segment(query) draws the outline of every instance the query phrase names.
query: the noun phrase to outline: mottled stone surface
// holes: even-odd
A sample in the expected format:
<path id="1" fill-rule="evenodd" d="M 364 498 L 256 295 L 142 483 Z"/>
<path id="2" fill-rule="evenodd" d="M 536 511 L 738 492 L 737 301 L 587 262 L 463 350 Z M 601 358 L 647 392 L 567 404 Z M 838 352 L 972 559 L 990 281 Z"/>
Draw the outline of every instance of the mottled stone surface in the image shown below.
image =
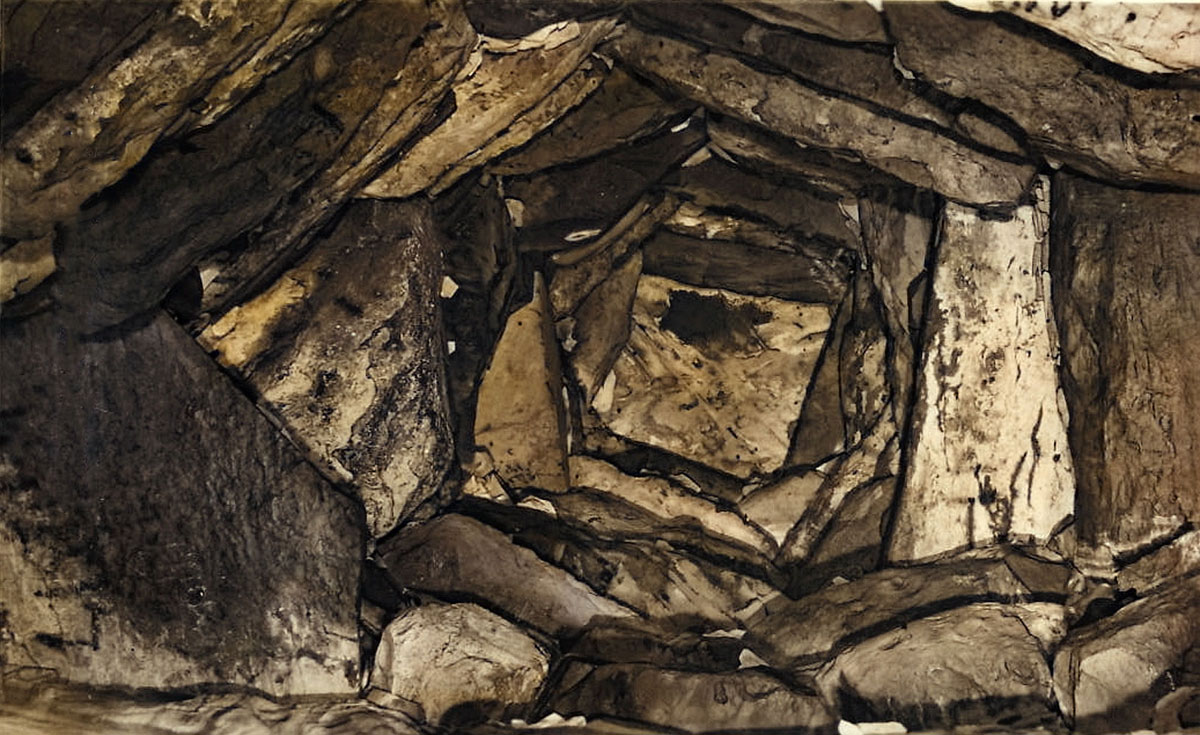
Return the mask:
<path id="1" fill-rule="evenodd" d="M 148 324 L 109 342 L 81 342 L 71 327 L 48 314 L 2 328 L 0 350 L 5 356 L 5 377 L 0 382 L 3 445 L 0 478 L 0 656 L 8 667 L 43 666 L 75 681 L 136 687 L 176 687 L 219 682 L 250 685 L 274 695 L 355 692 L 359 657 L 356 616 L 363 511 L 323 480 L 174 322 L 160 313 Z"/>
<path id="2" fill-rule="evenodd" d="M 1200 262 L 1195 237 L 1200 228 L 1200 196 L 1146 193 L 1113 188 L 1062 174 L 1054 179 L 1054 283 L 1057 319 L 1063 342 L 1064 388 L 1071 413 L 1071 447 L 1078 473 L 1077 526 L 1084 543 L 1105 545 L 1118 553 L 1138 548 L 1200 518 L 1200 414 L 1194 409 L 1200 402 L 1200 335 L 1194 327 L 1200 317 Z"/>
<path id="3" fill-rule="evenodd" d="M 438 291 L 441 284 L 441 241 L 425 206 L 387 202 L 363 203 L 352 205 L 334 230 L 302 261 L 257 298 L 235 308 L 200 334 L 197 340 L 256 389 L 265 407 L 280 417 L 292 437 L 305 447 L 331 477 L 354 485 L 366 506 L 369 531 L 378 538 L 394 528 L 414 507 L 437 492 L 454 456 L 445 387 Z"/>
<path id="4" fill-rule="evenodd" d="M 573 314 L 573 322 L 568 339 L 575 343 L 562 347 L 570 353 L 569 363 L 574 376 L 584 394 L 584 401 L 591 403 L 629 337 L 631 329 L 631 311 L 642 271 L 643 253 L 639 250 L 631 255 L 588 294 Z M 562 287 L 567 277 L 556 277 L 556 284 Z M 553 294 L 563 294 L 566 288 L 561 288 Z"/>
<path id="5" fill-rule="evenodd" d="M 725 674 L 697 673 L 632 664 L 614 664 L 597 667 L 572 686 L 552 696 L 551 707 L 565 714 L 608 715 L 675 727 L 690 732 L 786 727 L 791 732 L 827 731 L 835 721 L 823 701 L 816 696 L 791 690 L 783 682 L 768 674 L 752 671 Z"/>
<path id="6" fill-rule="evenodd" d="M 420 704 L 427 722 L 436 723 L 455 708 L 470 708 L 472 712 L 495 718 L 522 714 L 533 701 L 549 669 L 549 654 L 516 625 L 474 604 L 428 604 L 403 612 L 387 625 L 376 653 L 371 685 Z"/>
<path id="7" fill-rule="evenodd" d="M 1044 186 L 1037 187 L 1039 202 L 1020 207 L 1010 221 L 989 221 L 958 205 L 948 204 L 944 212 L 933 280 L 913 421 L 911 454 L 889 551 L 892 560 L 909 561 L 1009 538 L 1047 540 L 1073 512 L 1075 483 L 1066 434 L 1066 417 L 1057 377 L 1057 338 L 1052 320 L 1048 252 L 1049 200 Z"/>
<path id="8" fill-rule="evenodd" d="M 1140 595 L 1144 595 L 1156 587 L 1194 573 L 1200 569 L 1200 531 L 1192 531 L 1184 533 L 1164 546 L 1155 550 L 1120 569 L 1117 575 L 1117 584 L 1121 589 L 1134 590 Z"/>
<path id="9" fill-rule="evenodd" d="M 879 42 L 887 40 L 880 14 L 870 3 L 853 0 L 845 2 L 795 3 L 788 0 L 737 0 L 733 4 L 742 11 L 768 22 L 843 41 L 864 42 Z"/>
<path id="10" fill-rule="evenodd" d="M 591 406 L 614 432 L 742 477 L 779 468 L 787 454 L 790 426 L 798 415 L 806 384 L 797 378 L 811 371 L 830 317 L 827 307 L 764 297 L 748 297 L 726 291 L 691 287 L 658 276 L 642 277 L 633 309 L 633 334 Z"/>

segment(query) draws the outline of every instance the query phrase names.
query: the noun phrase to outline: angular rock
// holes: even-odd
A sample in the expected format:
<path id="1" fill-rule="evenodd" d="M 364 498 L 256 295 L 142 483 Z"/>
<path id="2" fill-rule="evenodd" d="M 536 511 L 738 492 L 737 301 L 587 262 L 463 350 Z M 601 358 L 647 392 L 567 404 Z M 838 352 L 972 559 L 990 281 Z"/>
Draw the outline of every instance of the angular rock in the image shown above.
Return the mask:
<path id="1" fill-rule="evenodd" d="M 818 685 L 827 700 L 834 703 L 841 716 L 860 721 L 899 721 L 912 730 L 996 724 L 1019 728 L 1032 728 L 1057 722 L 1050 670 L 1039 641 L 1028 631 L 1024 618 L 1031 613 L 1018 606 L 980 603 L 932 615 L 850 647 L 823 668 L 817 676 Z"/>
<path id="2" fill-rule="evenodd" d="M 826 478 L 825 474 L 817 469 L 796 474 L 788 475 L 766 485 L 752 489 L 738 504 L 738 508 L 751 521 L 766 531 L 778 545 L 784 544 L 790 531 L 814 501 Z"/>
<path id="3" fill-rule="evenodd" d="M 395 536 L 376 552 L 392 580 L 403 587 L 451 597 L 462 596 L 487 603 L 508 615 L 554 635 L 570 634 L 585 627 L 595 619 L 631 617 L 633 611 L 617 602 L 601 596 L 567 572 L 540 559 L 533 551 L 513 543 L 504 533 L 465 516 L 447 514 Z"/>
<path id="4" fill-rule="evenodd" d="M 642 270 L 643 256 L 640 250 L 632 254 L 624 264 L 616 267 L 609 277 L 595 287 L 574 312 L 574 325 L 570 336 L 576 343 L 570 351 L 570 364 L 575 378 L 583 392 L 583 400 L 588 404 L 593 399 L 630 335 L 632 308 Z M 553 293 L 562 294 L 562 289 Z"/>
<path id="5" fill-rule="evenodd" d="M 1083 543 L 1106 546 L 1114 553 L 1129 552 L 1171 536 L 1182 524 L 1200 519 L 1200 496 L 1194 491 L 1200 481 L 1200 415 L 1194 409 L 1200 399 L 1200 342 L 1193 327 L 1200 315 L 1200 257 L 1196 253 L 1195 234 L 1200 228 L 1200 197 L 1123 190 L 1060 174 L 1053 185 L 1054 293 L 1064 359 L 1064 389 L 1071 414 L 1070 443 L 1079 478 L 1076 504 L 1077 528 Z"/>
<path id="6" fill-rule="evenodd" d="M 1039 183 L 1037 203 L 1020 207 L 1009 221 L 989 221 L 958 205 L 948 204 L 944 209 L 913 419 L 911 453 L 888 553 L 893 560 L 910 561 L 1011 538 L 1048 540 L 1073 513 L 1075 485 L 1066 433 L 1066 417 L 1058 382 L 1057 337 L 1051 317 L 1047 232 L 1049 205 L 1044 186 Z"/>
<path id="7" fill-rule="evenodd" d="M 0 304 L 5 302 L 29 292 L 53 273 L 57 267 L 53 251 L 53 234 L 34 240 L 27 240 L 18 243 L 0 253 Z"/>
<path id="8" fill-rule="evenodd" d="M 1059 704 L 1068 723 L 1079 732 L 1092 733 L 1147 729 L 1152 723 L 1156 699 L 1175 688 L 1176 682 L 1200 679 L 1200 662 L 1196 658 L 1195 648 L 1200 641 L 1200 623 L 1195 613 L 1200 601 L 1200 577 L 1192 575 L 1158 591 L 1148 598 L 1129 604 L 1110 617 L 1071 633 L 1054 657 L 1054 685 Z"/>
<path id="9" fill-rule="evenodd" d="M 550 94 L 576 70 L 596 45 L 616 25 L 611 19 L 581 24 L 578 37 L 553 47 L 545 46 L 515 53 L 491 54 L 485 51 L 479 68 L 452 87 L 457 106 L 451 116 L 419 140 L 394 164 L 363 188 L 361 195 L 380 198 L 405 198 L 434 185 L 443 190 L 475 165 L 487 160 L 463 160 L 498 137 L 516 120 Z M 586 90 L 580 90 L 579 102 L 586 96 Z"/>
<path id="10" fill-rule="evenodd" d="M 255 693 L 233 691 L 180 698 L 177 694 L 132 694 L 128 692 L 72 686 L 35 677 L 24 679 L 12 676 L 0 683 L 0 726 L 25 735 L 56 735 L 87 732 L 91 735 L 163 735 L 167 733 L 203 733 L 207 735 L 355 735 L 371 732 L 384 732 L 394 735 L 419 735 L 419 724 L 401 712 L 390 710 L 354 696 L 274 699 Z"/>
<path id="11" fill-rule="evenodd" d="M 566 114 L 547 130 L 521 149 L 513 151 L 489 166 L 490 172 L 503 176 L 525 175 L 554 166 L 583 160 L 649 135 L 687 116 L 687 106 L 667 99 L 617 66 L 609 74 L 597 91 L 575 109 Z"/>
<path id="12" fill-rule="evenodd" d="M 566 421 L 562 404 L 562 376 L 545 287 L 540 274 L 535 274 L 533 300 L 510 316 L 480 385 L 475 418 L 475 442 L 490 452 L 498 473 L 511 487 L 538 487 L 548 490 L 565 490 L 568 486 Z"/>
<path id="13" fill-rule="evenodd" d="M 687 286 L 661 277 L 642 276 L 633 312 L 634 331 L 592 406 L 607 426 L 619 435 L 662 448 L 739 477 L 778 470 L 787 456 L 790 425 L 798 415 L 806 386 L 802 376 L 810 374 L 830 319 L 828 307 Z"/>
<path id="14" fill-rule="evenodd" d="M 630 620 L 595 626 L 587 630 L 572 644 L 566 653 L 574 658 L 603 663 L 624 663 L 649 664 L 660 667 L 713 672 L 730 672 L 739 670 L 739 658 L 745 647 L 739 636 L 745 631 L 716 631 L 708 633 L 678 632 L 669 626 L 650 621 Z"/>
<path id="15" fill-rule="evenodd" d="M 937 564 L 877 571 L 851 582 L 832 585 L 794 601 L 781 597 L 767 602 L 746 624 L 745 642 L 755 652 L 778 670 L 799 672 L 824 662 L 847 647 L 938 612 L 977 602 L 1065 602 L 1068 577 L 1066 566 L 1009 552 L 1003 556 L 962 558 Z"/>
<path id="16" fill-rule="evenodd" d="M 767 728 L 786 728 L 790 732 L 821 732 L 830 730 L 835 720 L 819 696 L 795 691 L 768 673 L 749 671 L 724 674 L 688 672 L 634 664 L 614 664 L 596 667 L 580 681 L 552 696 L 550 707 L 564 714 L 604 715 L 675 727 L 686 732 L 722 731 Z"/>
<path id="17" fill-rule="evenodd" d="M 1093 176 L 1132 184 L 1153 182 L 1200 189 L 1200 127 L 1183 111 L 1200 109 L 1200 91 L 1192 86 L 1169 87 L 1153 84 L 1130 84 L 1116 77 L 1087 68 L 1067 49 L 1041 43 L 1031 35 L 984 17 L 930 4 L 896 3 L 887 8 L 888 19 L 900 63 L 939 90 L 955 96 L 972 96 L 1009 117 L 1025 131 L 1031 144 L 1045 154 Z"/>
<path id="18" fill-rule="evenodd" d="M 150 323 L 110 341 L 79 341 L 69 318 L 44 314 L 18 323 L 6 323 L 0 341 L 6 369 L 0 388 L 3 444 L 0 492 L 0 655 L 9 667 L 45 667 L 72 681 L 132 687 L 184 687 L 216 682 L 252 686 L 274 695 L 356 692 L 359 655 L 356 610 L 362 539 L 361 509 L 326 483 L 174 322 L 160 313 Z"/>
<path id="19" fill-rule="evenodd" d="M 1117 586 L 1124 590 L 1133 590 L 1142 596 L 1156 587 L 1192 574 L 1200 570 L 1200 531 L 1189 531 L 1179 536 L 1168 544 L 1125 566 L 1117 574 Z"/>
<path id="20" fill-rule="evenodd" d="M 1200 16 L 1187 4 L 1168 3 L 1154 4 L 1116 2 L 1099 4 L 1039 4 L 1021 3 L 1017 7 L 1001 0 L 952 0 L 953 4 L 979 12 L 1005 12 L 1053 32 L 1116 64 L 1144 73 L 1172 73 L 1200 71 Z"/>
<path id="21" fill-rule="evenodd" d="M 180 4 L 167 13 L 149 15 L 123 40 L 121 52 L 109 54 L 74 89 L 57 97 L 6 140 L 0 166 L 4 181 L 4 235 L 25 238 L 43 236 L 54 222 L 70 216 L 87 198 L 118 180 L 145 155 L 164 130 L 190 116 L 188 128 L 200 122 L 198 115 L 187 115 L 190 105 L 204 111 L 207 123 L 224 113 L 249 90 L 319 36 L 350 5 L 343 0 L 316 0 L 297 4 L 250 5 L 242 3 L 212 5 Z M 138 12 L 132 3 L 111 19 L 115 25 L 124 13 Z M 104 26 L 108 25 L 110 9 L 106 8 Z M 54 22 L 53 12 L 41 22 Z"/>
<path id="22" fill-rule="evenodd" d="M 849 150 L 874 167 L 920 187 L 931 188 L 952 199 L 970 204 L 1012 204 L 1024 192 L 1034 174 L 1032 166 L 1002 161 L 926 129 L 881 116 L 866 107 L 815 90 L 785 76 L 762 73 L 728 56 L 704 51 L 689 44 L 630 29 L 611 45 L 620 60 L 663 82 L 667 86 L 718 111 L 817 147 Z"/>
<path id="23" fill-rule="evenodd" d="M 329 476 L 355 486 L 366 507 L 369 532 L 376 538 L 389 532 L 419 504 L 437 492 L 454 456 L 442 366 L 443 354 L 438 296 L 441 279 L 441 242 L 425 205 L 366 201 L 351 206 L 333 231 L 303 260 L 260 296 L 233 309 L 199 335 L 198 341 L 255 388 L 266 408 L 281 418 L 290 435 L 307 449 Z"/>
<path id="24" fill-rule="evenodd" d="M 549 671 L 549 654 L 520 628 L 497 615 L 473 604 L 426 604 L 403 612 L 387 626 L 375 655 L 375 666 L 370 685 L 420 704 L 428 721 L 435 724 L 453 710 L 470 708 L 471 712 L 491 718 L 509 718 L 523 713 L 532 703 Z"/>
<path id="25" fill-rule="evenodd" d="M 736 0 L 733 4 L 742 11 L 767 22 L 843 41 L 862 42 L 884 42 L 888 40 L 879 11 L 869 3 L 852 0 L 848 2 L 797 3 L 786 0 Z"/>

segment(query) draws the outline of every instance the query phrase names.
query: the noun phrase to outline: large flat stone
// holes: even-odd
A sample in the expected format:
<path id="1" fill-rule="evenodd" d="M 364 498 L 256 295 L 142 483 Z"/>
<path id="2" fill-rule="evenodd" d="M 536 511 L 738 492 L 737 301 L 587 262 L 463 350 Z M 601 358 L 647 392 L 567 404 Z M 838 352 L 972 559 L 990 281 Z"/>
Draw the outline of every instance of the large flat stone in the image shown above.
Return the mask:
<path id="1" fill-rule="evenodd" d="M 778 470 L 787 456 L 791 425 L 797 419 L 807 385 L 803 377 L 811 371 L 830 319 L 828 307 L 689 286 L 657 276 L 642 276 L 634 303 L 632 335 L 592 406 L 610 430 L 741 477 Z"/>
<path id="2" fill-rule="evenodd" d="M 213 683 L 253 686 L 272 695 L 356 692 L 359 654 L 356 614 L 363 525 L 358 504 L 334 491 L 177 325 L 161 313 L 146 325 L 107 342 L 79 341 L 71 323 L 46 314 L 20 323 L 5 323 L 0 342 L 6 369 L 0 384 L 4 442 L 0 500 L 0 655 L 9 667 L 45 667 L 72 681 L 132 687 L 182 687 Z"/>
<path id="3" fill-rule="evenodd" d="M 198 341 L 257 390 L 265 407 L 280 417 L 292 437 L 304 446 L 332 478 L 354 485 L 366 506 L 369 531 L 376 537 L 386 534 L 422 502 L 437 492 L 454 456 L 446 399 L 438 292 L 441 282 L 441 241 L 425 206 L 390 202 L 365 202 L 352 205 L 334 230 L 305 259 L 260 296 L 233 309 L 199 335 Z"/>
<path id="4" fill-rule="evenodd" d="M 909 467 L 904 482 L 889 551 L 892 560 L 909 561 L 1007 539 L 1048 540 L 1074 512 L 1075 481 L 1066 433 L 1066 414 L 1058 384 L 1057 339 L 1052 318 L 1048 254 L 1049 200 L 1044 184 L 1035 189 L 1039 201 L 1020 207 L 1009 221 L 984 220 L 968 209 L 948 203 L 943 214 L 913 420 Z"/>

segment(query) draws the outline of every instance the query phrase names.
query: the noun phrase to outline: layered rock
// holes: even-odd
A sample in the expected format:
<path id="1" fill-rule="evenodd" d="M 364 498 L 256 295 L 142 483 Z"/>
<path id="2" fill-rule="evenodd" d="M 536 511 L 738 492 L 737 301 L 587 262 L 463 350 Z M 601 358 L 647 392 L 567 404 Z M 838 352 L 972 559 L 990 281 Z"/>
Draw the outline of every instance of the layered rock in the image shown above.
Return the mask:
<path id="1" fill-rule="evenodd" d="M 7 372 L 0 385 L 4 438 L 0 524 L 0 585 L 4 590 L 0 655 L 9 667 L 42 667 L 77 682 L 134 687 L 180 687 L 214 683 L 243 684 L 275 695 L 356 692 L 359 655 L 356 613 L 362 533 L 361 509 L 326 483 L 167 315 L 159 314 L 146 325 L 108 342 L 80 341 L 71 324 L 49 314 L 5 326 L 1 337 Z"/>

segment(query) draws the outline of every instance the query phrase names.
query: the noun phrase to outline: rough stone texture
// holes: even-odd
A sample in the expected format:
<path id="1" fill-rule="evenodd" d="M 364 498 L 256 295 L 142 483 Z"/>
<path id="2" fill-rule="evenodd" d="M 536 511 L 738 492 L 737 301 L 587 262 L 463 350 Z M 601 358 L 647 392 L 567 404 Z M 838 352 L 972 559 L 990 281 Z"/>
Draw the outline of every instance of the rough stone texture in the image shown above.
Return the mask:
<path id="1" fill-rule="evenodd" d="M 1162 547 L 1120 569 L 1117 575 L 1117 586 L 1122 589 L 1136 591 L 1139 595 L 1143 595 L 1158 586 L 1194 573 L 1200 569 L 1200 531 L 1188 531 Z"/>
<path id="2" fill-rule="evenodd" d="M 859 721 L 899 721 L 912 730 L 971 725 L 1002 724 L 1010 727 L 1029 728 L 1051 723 L 1055 720 L 1051 673 L 1039 641 L 1030 633 L 1023 618 L 1029 613 L 1016 606 L 982 603 L 932 615 L 850 647 L 822 669 L 817 678 L 819 688 L 843 718 Z"/>
<path id="3" fill-rule="evenodd" d="M 421 705 L 427 722 L 436 723 L 455 708 L 466 708 L 492 718 L 510 717 L 521 714 L 533 701 L 549 670 L 549 654 L 517 626 L 474 604 L 428 604 L 403 612 L 386 627 L 375 655 L 375 666 L 370 686 L 383 689 Z"/>
<path id="4" fill-rule="evenodd" d="M 232 310 L 198 336 L 198 341 L 255 388 L 266 408 L 281 418 L 290 435 L 305 447 L 329 476 L 356 487 L 365 504 L 370 534 L 381 537 L 403 520 L 412 509 L 437 491 L 453 457 L 444 379 L 438 291 L 441 281 L 441 242 L 425 206 L 382 202 L 351 205 L 334 230 L 313 252 L 260 296 Z"/>
<path id="5" fill-rule="evenodd" d="M 141 30 L 126 37 L 119 54 L 108 54 L 106 63 L 96 64 L 76 88 L 55 98 L 6 140 L 0 166 L 3 178 L 4 235 L 23 237 L 44 235 L 55 221 L 71 215 L 87 198 L 116 181 L 140 160 L 167 127 L 180 124 L 182 118 L 194 126 L 202 116 L 188 114 L 188 107 L 201 110 L 209 123 L 326 29 L 332 20 L 353 4 L 340 0 L 314 0 L 310 2 L 266 5 L 243 2 L 208 4 L 185 2 L 130 28 Z M 114 28 L 121 28 L 120 14 L 138 11 L 136 6 L 117 11 Z M 52 13 L 41 22 L 56 22 Z M 98 49 L 94 59 L 110 49 Z"/>
<path id="6" fill-rule="evenodd" d="M 1055 691 L 1061 708 L 1069 723 L 1079 731 L 1090 733 L 1139 730 L 1151 727 L 1156 699 L 1178 686 L 1200 682 L 1200 665 L 1195 652 L 1200 639 L 1200 623 L 1195 613 L 1200 602 L 1200 576 L 1191 576 L 1161 589 L 1151 596 L 1122 608 L 1110 617 L 1072 633 L 1057 652 L 1053 663 Z"/>
<path id="7" fill-rule="evenodd" d="M 675 727 L 688 732 L 723 731 L 762 728 L 787 728 L 789 732 L 823 732 L 831 729 L 835 721 L 820 697 L 791 690 L 782 682 L 769 674 L 752 671 L 724 674 L 698 673 L 631 664 L 612 664 L 597 667 L 572 686 L 552 696 L 550 707 L 565 714 L 608 715 Z"/>
<path id="8" fill-rule="evenodd" d="M 505 613 L 552 634 L 568 634 L 581 629 L 597 618 L 624 618 L 634 614 L 631 610 L 594 592 L 567 572 L 540 559 L 531 550 L 515 544 L 500 531 L 461 515 L 447 514 L 395 536 L 376 552 L 392 579 L 401 586 L 444 595 L 463 595 L 486 602 Z"/>
<path id="9" fill-rule="evenodd" d="M 771 23 L 843 41 L 862 42 L 883 42 L 888 40 L 879 12 L 870 3 L 853 0 L 845 2 L 798 3 L 787 0 L 735 0 L 731 4 L 744 12 Z"/>
<path id="10" fill-rule="evenodd" d="M 1200 188 L 1200 127 L 1189 117 L 1200 109 L 1200 90 L 1190 86 L 1170 88 L 1152 84 L 1132 84 L 1082 65 L 1069 50 L 1039 42 L 1036 38 L 996 22 L 991 18 L 924 3 L 894 3 L 887 9 L 888 22 L 900 63 L 941 91 L 957 96 L 972 96 L 1006 115 L 1023 128 L 1031 144 L 1052 157 L 1097 177 L 1130 183 L 1153 182 Z"/>
<path id="11" fill-rule="evenodd" d="M 21 678 L 17 675 L 0 682 L 0 730 L 25 735 L 57 735 L 86 732 L 90 735 L 349 735 L 386 732 L 390 735 L 416 735 L 421 731 L 415 722 L 404 714 L 355 698 L 312 697 L 274 700 L 252 693 L 231 692 L 206 694 L 186 698 L 150 696 L 75 687 L 37 677 Z"/>
<path id="12" fill-rule="evenodd" d="M 1020 207 L 1009 221 L 989 221 L 960 206 L 948 203 L 943 214 L 913 420 L 910 459 L 888 553 L 894 561 L 911 561 L 1010 538 L 1046 540 L 1073 514 L 1075 483 L 1066 433 L 1066 418 L 1057 378 L 1057 338 L 1051 316 L 1048 246 L 1049 202 L 1044 186 L 1034 188 L 1040 201 Z"/>
<path id="13" fill-rule="evenodd" d="M 81 342 L 67 324 L 49 314 L 5 326 L 0 340 L 6 371 L 0 386 L 3 444 L 0 521 L 0 656 L 6 667 L 37 666 L 57 670 L 62 677 L 96 684 L 172 687 L 218 682 L 251 685 L 274 695 L 355 691 L 359 656 L 355 615 L 362 538 L 361 511 L 324 481 L 168 317 L 159 313 L 148 324 L 109 342 Z"/>
<path id="14" fill-rule="evenodd" d="M 1200 197 L 1121 190 L 1060 174 L 1054 181 L 1054 283 L 1057 319 L 1063 342 L 1064 388 L 1071 413 L 1071 447 L 1078 473 L 1076 512 L 1081 540 L 1122 553 L 1172 533 L 1185 522 L 1200 520 L 1200 415 L 1200 339 L 1194 326 L 1200 317 L 1200 264 L 1195 237 L 1200 228 Z"/>
<path id="15" fill-rule="evenodd" d="M 1114 63 L 1145 73 L 1166 73 L 1200 71 L 1200 17 L 1195 8 L 1183 3 L 1104 3 L 1083 5 L 1022 3 L 1016 6 L 1002 0 L 952 0 L 955 5 L 981 12 L 1006 12 L 1051 31 Z"/>
<path id="16" fill-rule="evenodd" d="M 569 348 L 571 368 L 575 378 L 584 393 L 584 401 L 588 404 L 592 401 L 629 337 L 631 328 L 631 312 L 642 270 L 643 254 L 640 250 L 633 253 L 624 264 L 618 265 L 610 275 L 593 289 L 574 312 L 574 319 L 569 338 L 576 343 Z M 561 287 L 564 279 L 556 279 L 555 283 Z M 565 290 L 559 289 L 552 294 L 562 294 Z"/>
<path id="17" fill-rule="evenodd" d="M 672 626 L 654 621 L 630 620 L 594 626 L 583 633 L 566 652 L 570 657 L 601 663 L 626 663 L 651 664 L 659 667 L 712 672 L 730 672 L 739 670 L 739 659 L 745 648 L 739 637 L 739 631 L 716 631 L 701 633 L 676 631 Z"/>
<path id="18" fill-rule="evenodd" d="M 1032 166 L 1003 162 L 926 129 L 880 116 L 863 106 L 812 89 L 786 77 L 759 72 L 729 56 L 706 52 L 689 44 L 630 29 L 612 44 L 613 51 L 625 62 L 713 109 L 793 138 L 804 144 L 852 151 L 869 164 L 910 183 L 935 190 L 952 199 L 973 204 L 1004 204 L 1014 202 L 1025 190 L 1033 174 Z"/>
<path id="19" fill-rule="evenodd" d="M 565 490 L 569 484 L 566 463 L 566 428 L 562 402 L 562 378 L 546 290 L 538 273 L 534 280 L 533 301 L 510 315 L 480 386 L 475 419 L 475 442 L 490 451 L 499 475 L 512 487 L 538 487 L 548 490 Z"/>
<path id="20" fill-rule="evenodd" d="M 778 469 L 787 456 L 790 424 L 796 420 L 807 385 L 796 377 L 810 373 L 829 322 L 828 307 L 691 287 L 661 277 L 642 276 L 635 302 L 631 338 L 592 404 L 606 425 L 618 433 L 741 477 Z"/>
<path id="21" fill-rule="evenodd" d="M 442 190 L 469 170 L 474 163 L 482 164 L 487 161 L 468 158 L 473 152 L 490 143 L 516 120 L 552 92 L 579 66 L 597 44 L 615 25 L 611 19 L 583 24 L 578 29 L 578 37 L 552 47 L 548 45 L 513 53 L 491 54 L 484 51 L 480 67 L 453 87 L 456 104 L 454 113 L 431 132 L 424 136 L 395 163 L 363 189 L 362 195 L 383 198 L 406 198 L 432 185 Z M 590 90 L 585 87 L 580 92 L 577 102 L 582 100 Z M 508 143 L 517 145 L 524 141 L 509 138 Z M 503 152 L 490 148 L 492 155 Z"/>

